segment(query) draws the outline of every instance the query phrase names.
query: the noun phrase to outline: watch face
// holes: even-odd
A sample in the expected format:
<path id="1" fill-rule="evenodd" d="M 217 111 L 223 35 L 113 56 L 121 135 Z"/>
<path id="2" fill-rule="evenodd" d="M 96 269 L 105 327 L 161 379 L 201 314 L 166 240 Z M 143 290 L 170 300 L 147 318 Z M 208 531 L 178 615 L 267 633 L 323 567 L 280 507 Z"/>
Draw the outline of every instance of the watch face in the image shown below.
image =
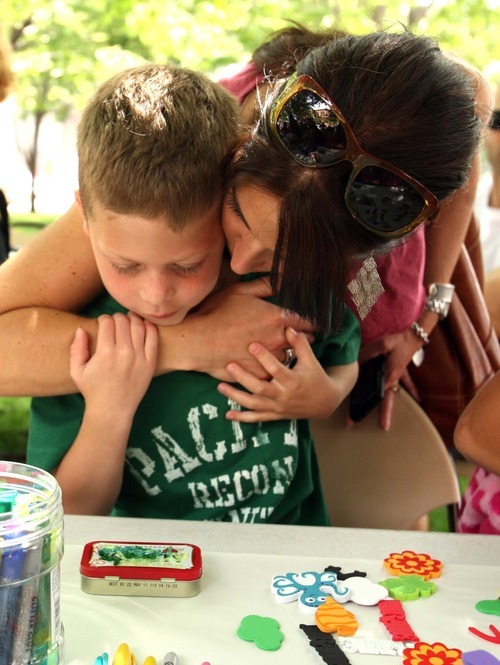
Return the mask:
<path id="1" fill-rule="evenodd" d="M 430 284 L 428 292 L 429 292 L 429 299 L 433 299 L 440 300 L 447 302 L 451 302 L 455 287 L 453 284 L 443 283 L 434 283 Z"/>
<path id="2" fill-rule="evenodd" d="M 425 309 L 428 311 L 433 312 L 439 315 L 442 320 L 447 316 L 455 288 L 453 284 L 434 283 L 429 285 L 429 294 L 426 300 Z"/>

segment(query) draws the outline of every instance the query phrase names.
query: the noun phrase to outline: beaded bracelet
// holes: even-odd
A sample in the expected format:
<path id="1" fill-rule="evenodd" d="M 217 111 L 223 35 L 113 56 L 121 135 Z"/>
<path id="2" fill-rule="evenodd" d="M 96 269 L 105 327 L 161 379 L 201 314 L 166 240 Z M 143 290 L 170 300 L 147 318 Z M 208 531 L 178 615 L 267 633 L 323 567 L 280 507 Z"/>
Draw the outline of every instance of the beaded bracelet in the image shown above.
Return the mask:
<path id="1" fill-rule="evenodd" d="M 425 330 L 424 330 L 416 321 L 412 323 L 410 327 L 421 341 L 425 344 L 429 344 L 430 340 L 429 336 Z"/>

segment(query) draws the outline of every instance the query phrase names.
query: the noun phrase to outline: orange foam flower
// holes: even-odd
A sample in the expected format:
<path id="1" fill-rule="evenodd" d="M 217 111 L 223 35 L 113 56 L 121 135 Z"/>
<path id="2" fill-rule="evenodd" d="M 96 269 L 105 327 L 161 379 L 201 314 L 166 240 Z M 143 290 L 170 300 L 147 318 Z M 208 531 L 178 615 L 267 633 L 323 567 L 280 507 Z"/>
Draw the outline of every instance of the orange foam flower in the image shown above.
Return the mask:
<path id="1" fill-rule="evenodd" d="M 391 553 L 384 561 L 384 565 L 392 575 L 417 575 L 427 580 L 441 576 L 442 565 L 441 561 L 432 559 L 428 554 L 418 554 L 412 551 L 406 550 L 400 553 Z"/>
<path id="2" fill-rule="evenodd" d="M 414 646 L 404 649 L 403 654 L 403 665 L 462 665 L 462 651 L 455 648 L 448 648 L 443 644 L 438 642 L 431 645 L 424 642 L 417 642 Z"/>

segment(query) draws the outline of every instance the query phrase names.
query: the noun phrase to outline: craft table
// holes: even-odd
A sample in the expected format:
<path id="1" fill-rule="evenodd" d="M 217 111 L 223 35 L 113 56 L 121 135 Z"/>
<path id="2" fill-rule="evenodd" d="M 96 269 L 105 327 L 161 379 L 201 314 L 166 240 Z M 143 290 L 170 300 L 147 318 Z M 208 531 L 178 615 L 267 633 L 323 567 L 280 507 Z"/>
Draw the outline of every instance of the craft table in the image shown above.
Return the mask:
<path id="1" fill-rule="evenodd" d="M 463 651 L 486 650 L 500 659 L 500 645 L 487 642 L 469 633 L 469 625 L 487 633 L 490 623 L 500 628 L 500 617 L 481 613 L 474 608 L 477 601 L 498 598 L 500 594 L 500 537 L 416 532 L 239 524 L 78 516 L 65 516 L 65 550 L 61 570 L 61 612 L 65 634 L 64 665 L 92 665 L 97 656 L 107 651 L 112 657 L 120 643 L 127 642 L 140 665 L 152 654 L 160 665 L 162 656 L 171 650 L 178 655 L 180 665 L 201 665 L 204 661 L 214 665 L 314 665 L 321 662 L 298 624 L 314 624 L 314 616 L 300 611 L 297 602 L 278 604 L 270 591 L 273 576 L 292 572 L 323 571 L 327 565 L 341 566 L 343 571 L 364 570 L 374 582 L 392 577 L 383 567 L 383 559 L 392 553 L 407 550 L 427 554 L 443 562 L 442 576 L 435 581 L 439 591 L 430 597 L 404 603 L 407 621 L 423 642 L 440 642 Z M 203 555 L 203 575 L 200 594 L 191 598 L 168 598 L 89 595 L 80 590 L 79 564 L 84 544 L 94 540 L 144 541 L 192 543 L 201 547 Z M 235 636 L 241 619 L 250 614 L 272 617 L 279 622 L 285 640 L 278 651 L 265 651 Z M 360 626 L 356 638 L 383 640 L 391 638 L 380 621 L 378 607 L 363 607 L 348 603 L 348 609 L 355 614 Z M 374 655 L 351 653 L 347 655 L 352 665 L 396 665 L 402 662 L 401 656 Z"/>

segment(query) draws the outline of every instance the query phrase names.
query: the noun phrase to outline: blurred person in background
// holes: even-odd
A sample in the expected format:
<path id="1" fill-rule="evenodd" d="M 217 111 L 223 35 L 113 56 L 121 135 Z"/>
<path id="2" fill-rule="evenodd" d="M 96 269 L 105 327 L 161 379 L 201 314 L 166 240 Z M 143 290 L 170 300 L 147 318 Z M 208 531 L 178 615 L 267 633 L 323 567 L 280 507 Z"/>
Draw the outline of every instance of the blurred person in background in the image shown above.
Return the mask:
<path id="1" fill-rule="evenodd" d="M 0 25 L 0 102 L 4 102 L 12 88 L 14 79 L 10 64 L 10 46 L 4 34 L 1 24 Z M 0 188 L 0 264 L 7 259 L 10 247 L 9 223 L 8 220 L 7 201 L 3 192 Z"/>
<path id="2" fill-rule="evenodd" d="M 484 149 L 487 161 L 487 167 L 479 183 L 474 210 L 481 227 L 481 240 L 485 280 L 484 290 L 485 298 L 497 336 L 500 336 L 500 191 L 500 80 L 492 84 L 492 115 L 490 124 L 485 133 L 484 142 Z"/>

